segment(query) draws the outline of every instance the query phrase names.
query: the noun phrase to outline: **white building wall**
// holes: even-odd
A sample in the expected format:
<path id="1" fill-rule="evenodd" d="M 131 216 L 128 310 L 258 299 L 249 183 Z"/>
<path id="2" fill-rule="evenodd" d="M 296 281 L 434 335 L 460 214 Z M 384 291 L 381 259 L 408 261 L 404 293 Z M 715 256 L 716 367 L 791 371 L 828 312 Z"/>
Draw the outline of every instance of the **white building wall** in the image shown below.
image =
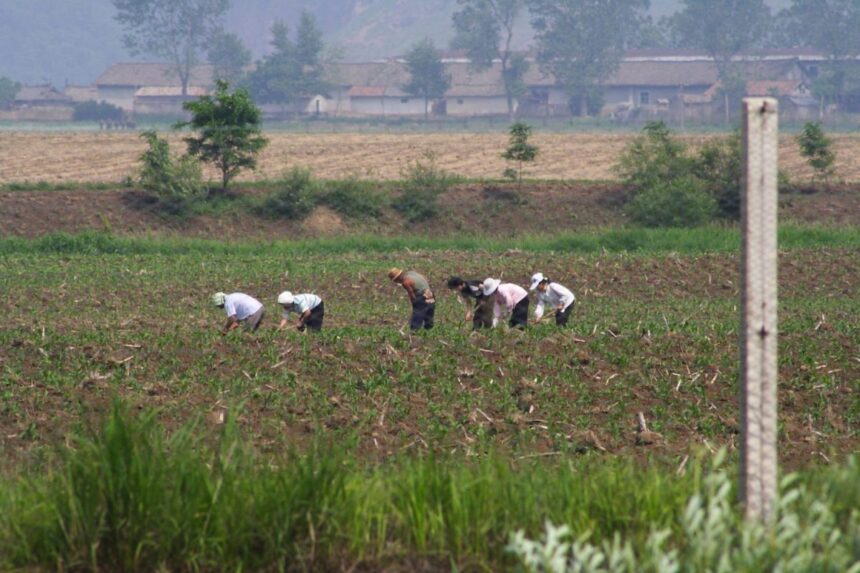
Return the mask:
<path id="1" fill-rule="evenodd" d="M 352 97 L 350 103 L 350 113 L 357 115 L 390 116 L 424 115 L 425 111 L 423 98 L 410 96 L 398 97 Z"/>
<path id="2" fill-rule="evenodd" d="M 506 96 L 466 96 L 459 98 L 455 96 L 446 98 L 446 113 L 450 116 L 469 116 L 492 115 L 506 115 L 508 112 Z M 516 111 L 519 103 L 514 99 L 514 111 Z"/>

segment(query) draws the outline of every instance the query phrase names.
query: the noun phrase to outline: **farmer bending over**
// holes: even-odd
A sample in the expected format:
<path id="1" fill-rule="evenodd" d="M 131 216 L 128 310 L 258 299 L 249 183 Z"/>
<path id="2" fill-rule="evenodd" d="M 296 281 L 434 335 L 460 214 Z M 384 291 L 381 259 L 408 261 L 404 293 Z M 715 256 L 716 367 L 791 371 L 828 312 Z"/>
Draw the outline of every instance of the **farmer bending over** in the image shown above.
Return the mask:
<path id="1" fill-rule="evenodd" d="M 264 315 L 264 309 L 262 303 L 247 294 L 241 293 L 226 294 L 221 291 L 211 296 L 211 301 L 214 306 L 225 309 L 228 319 L 221 331 L 221 335 L 226 335 L 229 331 L 238 327 L 241 323 L 247 331 L 256 332 Z"/>
<path id="2" fill-rule="evenodd" d="M 457 292 L 465 310 L 465 321 L 471 320 L 473 325 L 473 330 L 492 327 L 493 322 L 492 309 L 492 301 L 483 295 L 482 285 L 481 281 L 475 280 L 464 280 L 458 276 L 453 276 L 448 279 L 447 284 L 448 288 Z"/>
<path id="3" fill-rule="evenodd" d="M 535 312 L 535 318 L 538 322 L 542 319 L 544 312 L 544 307 L 548 305 L 554 313 L 556 326 L 567 326 L 569 316 L 575 302 L 575 296 L 570 290 L 558 283 L 551 281 L 548 277 L 544 277 L 543 273 L 537 272 L 532 277 L 530 287 L 531 291 L 537 290 L 538 294 L 538 300 Z"/>
<path id="4" fill-rule="evenodd" d="M 500 279 L 487 278 L 483 283 L 482 287 L 484 296 L 489 297 L 494 296 L 494 311 L 493 326 L 496 326 L 504 310 L 506 314 L 510 314 L 509 326 L 513 328 L 520 328 L 524 329 L 527 325 L 529 300 L 527 291 L 518 285 L 510 283 L 502 283 Z"/>
<path id="5" fill-rule="evenodd" d="M 306 327 L 312 331 L 320 331 L 322 327 L 325 312 L 323 300 L 318 295 L 307 293 L 294 295 L 289 291 L 285 291 L 279 294 L 277 301 L 283 308 L 283 312 L 282 319 L 278 326 L 278 331 L 286 327 L 290 313 L 294 312 L 299 315 L 298 321 L 295 327 L 300 331 L 304 331 Z"/>
<path id="6" fill-rule="evenodd" d="M 429 330 L 434 325 L 435 300 L 426 277 L 414 271 L 403 271 L 398 268 L 392 268 L 387 275 L 394 282 L 401 285 L 407 292 L 412 308 L 412 313 L 410 321 L 410 330 L 416 331 L 422 328 Z"/>

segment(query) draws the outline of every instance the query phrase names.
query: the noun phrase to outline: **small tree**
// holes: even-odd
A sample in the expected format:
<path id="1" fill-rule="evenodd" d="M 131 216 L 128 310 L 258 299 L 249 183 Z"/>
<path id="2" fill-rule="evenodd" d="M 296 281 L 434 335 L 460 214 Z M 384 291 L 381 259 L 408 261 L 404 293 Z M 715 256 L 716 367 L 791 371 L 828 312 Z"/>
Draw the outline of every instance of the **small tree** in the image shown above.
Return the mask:
<path id="1" fill-rule="evenodd" d="M 189 121 L 176 123 L 178 129 L 189 126 L 198 132 L 198 135 L 185 138 L 189 155 L 196 157 L 203 161 L 214 163 L 221 172 L 222 190 L 226 191 L 229 182 L 243 169 L 256 167 L 256 156 L 268 143 L 267 139 L 261 135 L 261 114 L 246 90 L 241 88 L 229 93 L 229 85 L 226 81 L 217 80 L 215 96 L 203 96 L 194 101 L 184 103 L 183 108 L 191 112 L 193 118 Z"/>
<path id="2" fill-rule="evenodd" d="M 797 141 L 801 149 L 801 153 L 806 159 L 809 165 L 814 168 L 817 174 L 826 180 L 833 172 L 833 165 L 835 161 L 835 153 L 832 149 L 832 140 L 825 135 L 820 123 L 806 122 L 802 131 L 797 137 Z"/>
<path id="3" fill-rule="evenodd" d="M 532 127 L 523 122 L 516 122 L 509 129 L 510 138 L 508 147 L 501 157 L 508 161 L 515 161 L 517 164 L 516 177 L 517 181 L 521 183 L 522 179 L 522 172 L 523 164 L 534 161 L 539 151 L 537 146 L 527 143 L 532 131 Z M 506 170 L 507 175 L 511 170 Z"/>

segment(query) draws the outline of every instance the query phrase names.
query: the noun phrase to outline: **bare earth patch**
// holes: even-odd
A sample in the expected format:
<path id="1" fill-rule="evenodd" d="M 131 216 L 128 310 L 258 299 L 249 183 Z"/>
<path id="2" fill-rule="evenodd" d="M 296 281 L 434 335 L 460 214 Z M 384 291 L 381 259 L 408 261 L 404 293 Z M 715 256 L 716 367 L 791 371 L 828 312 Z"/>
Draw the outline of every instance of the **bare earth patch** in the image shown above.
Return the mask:
<path id="1" fill-rule="evenodd" d="M 348 133 L 315 134 L 269 133 L 270 144 L 263 154 L 257 172 L 243 174 L 242 180 L 274 179 L 295 166 L 307 167 L 319 178 L 355 177 L 388 180 L 400 178 L 405 167 L 431 153 L 440 167 L 468 178 L 499 178 L 507 165 L 500 155 L 507 143 L 507 135 L 503 133 L 364 134 Z M 144 143 L 136 133 L 57 133 L 1 132 L 0 137 L 0 184 L 15 182 L 119 182 L 134 176 L 138 167 L 138 158 L 145 148 Z M 635 134 L 538 134 L 532 139 L 541 149 L 535 163 L 527 168 L 526 177 L 539 179 L 604 180 L 616 178 L 613 169 L 619 155 Z M 849 181 L 860 180 L 860 134 L 832 135 L 837 155 L 837 172 L 839 178 Z M 791 178 L 808 179 L 812 174 L 800 155 L 793 135 L 782 135 L 780 146 L 780 166 Z M 170 133 L 166 136 L 177 153 L 184 145 L 178 133 Z M 719 136 L 684 136 L 685 140 L 695 146 Z M 217 180 L 215 171 L 208 171 L 207 175 Z"/>

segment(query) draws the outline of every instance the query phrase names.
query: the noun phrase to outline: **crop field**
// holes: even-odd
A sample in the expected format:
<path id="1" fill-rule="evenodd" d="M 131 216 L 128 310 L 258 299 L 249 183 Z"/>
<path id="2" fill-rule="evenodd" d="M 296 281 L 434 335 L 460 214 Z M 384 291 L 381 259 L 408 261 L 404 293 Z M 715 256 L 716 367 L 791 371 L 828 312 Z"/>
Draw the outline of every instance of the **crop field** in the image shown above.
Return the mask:
<path id="1" fill-rule="evenodd" d="M 348 444 L 363 455 L 379 458 L 410 450 L 474 454 L 495 448 L 513 456 L 622 453 L 643 457 L 658 453 L 679 459 L 694 449 L 737 445 L 737 257 L 726 253 L 636 255 L 430 250 L 387 253 L 293 254 L 287 248 L 241 254 L 39 255 L 4 256 L 2 278 L 4 328 L 0 334 L 1 403 L 0 440 L 5 458 L 20 458 L 58 440 L 87 413 L 104 408 L 114 394 L 157 409 L 169 427 L 199 416 L 214 425 L 229 408 L 240 408 L 239 423 L 259 448 L 276 451 L 323 436 Z M 782 254 L 780 296 L 781 456 L 789 468 L 822 461 L 857 450 L 860 413 L 860 301 L 857 296 L 860 250 L 854 248 L 791 249 Z M 550 324 L 540 324 L 526 332 L 469 333 L 456 298 L 441 288 L 447 275 L 496 276 L 522 284 L 538 269 L 572 287 L 578 296 L 572 329 L 560 331 Z M 420 269 L 428 274 L 439 295 L 436 330 L 413 335 L 401 331 L 409 312 L 403 293 L 387 282 L 384 271 L 393 264 Z M 319 337 L 272 330 L 278 318 L 274 297 L 285 288 L 319 293 L 327 303 L 326 329 Z M 247 292 L 262 299 L 269 311 L 257 336 L 218 336 L 223 312 L 207 306 L 208 296 L 217 290 Z M 636 417 L 641 411 L 661 439 L 650 445 L 636 444 Z"/>
<path id="2" fill-rule="evenodd" d="M 714 229 L 481 240 L 350 238 L 264 244 L 109 237 L 95 234 L 0 240 L 3 326 L 0 338 L 0 481 L 0 564 L 18 567 L 144 570 L 500 570 L 516 565 L 503 549 L 515 528 L 537 535 L 547 518 L 600 542 L 622 532 L 641 545 L 653 527 L 666 527 L 681 544 L 683 503 L 708 483 L 703 477 L 708 458 L 723 449 L 733 461 L 739 443 L 737 369 L 738 267 L 736 230 Z M 783 230 L 780 259 L 780 459 L 783 471 L 809 471 L 805 482 L 829 506 L 849 539 L 856 539 L 856 462 L 849 459 L 860 447 L 860 238 L 855 228 L 797 228 Z M 442 287 L 447 275 L 496 276 L 523 285 L 537 269 L 571 287 L 578 297 L 569 330 L 539 323 L 524 331 L 470 332 L 457 299 Z M 386 279 L 392 265 L 426 272 L 438 296 L 436 329 L 411 335 L 404 327 L 410 312 L 404 293 Z M 317 292 L 326 301 L 326 328 L 317 335 L 275 330 L 278 291 Z M 262 299 L 268 311 L 259 333 L 219 335 L 224 312 L 208 305 L 209 295 L 217 290 L 246 292 Z M 843 567 L 851 552 L 826 558 Z M 641 412 L 650 433 L 636 427 Z M 810 537 L 810 547 L 818 547 L 825 537 Z"/>
<path id="3" fill-rule="evenodd" d="M 500 155 L 507 145 L 507 135 L 503 133 L 387 134 L 299 134 L 275 132 L 267 134 L 271 143 L 261 156 L 258 170 L 241 176 L 243 180 L 275 179 L 294 166 L 308 167 L 319 178 L 355 177 L 384 180 L 398 179 L 409 164 L 432 155 L 439 167 L 466 178 L 499 178 L 506 166 Z M 54 183 L 73 182 L 120 182 L 137 174 L 139 156 L 146 146 L 136 133 L 66 133 L 0 132 L 0 184 L 25 181 Z M 538 133 L 532 140 L 541 149 L 537 160 L 526 169 L 526 177 L 541 179 L 605 180 L 616 178 L 613 169 L 619 155 L 634 135 L 630 134 L 560 134 Z M 860 136 L 854 134 L 832 135 L 837 156 L 837 177 L 851 181 L 860 180 Z M 780 168 L 792 178 L 807 179 L 812 174 L 801 157 L 792 136 L 783 135 L 780 146 Z M 184 145 L 179 134 L 169 135 L 174 151 L 181 151 Z M 694 145 L 716 136 L 685 136 L 685 140 Z"/>

